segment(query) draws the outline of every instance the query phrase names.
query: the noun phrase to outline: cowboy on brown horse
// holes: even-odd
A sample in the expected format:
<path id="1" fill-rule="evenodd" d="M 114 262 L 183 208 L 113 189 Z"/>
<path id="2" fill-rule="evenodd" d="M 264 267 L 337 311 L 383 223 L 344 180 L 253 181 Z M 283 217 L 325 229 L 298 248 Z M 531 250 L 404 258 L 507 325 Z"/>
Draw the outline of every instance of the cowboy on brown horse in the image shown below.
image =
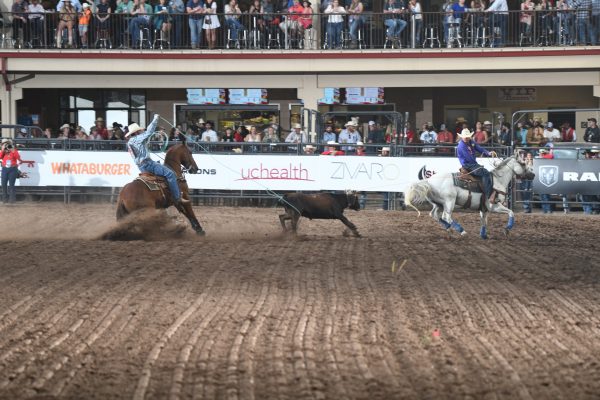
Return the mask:
<path id="1" fill-rule="evenodd" d="M 127 144 L 128 149 L 140 171 L 163 177 L 166 179 L 176 208 L 180 209 L 185 205 L 189 204 L 190 201 L 182 198 L 180 189 L 177 182 L 177 178 L 174 172 L 168 168 L 151 159 L 146 146 L 147 143 L 154 134 L 158 121 L 159 115 L 155 114 L 152 121 L 145 131 L 136 123 L 130 124 L 125 138 L 130 138 Z"/>

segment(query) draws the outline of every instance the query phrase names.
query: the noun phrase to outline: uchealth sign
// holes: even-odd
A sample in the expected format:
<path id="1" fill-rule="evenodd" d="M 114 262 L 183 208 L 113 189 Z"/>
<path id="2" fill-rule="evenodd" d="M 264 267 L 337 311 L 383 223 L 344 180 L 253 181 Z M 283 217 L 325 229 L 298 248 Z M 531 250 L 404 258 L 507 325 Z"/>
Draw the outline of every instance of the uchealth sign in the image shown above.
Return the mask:
<path id="1" fill-rule="evenodd" d="M 331 156 L 261 155 L 227 155 L 193 154 L 199 169 L 199 174 L 185 175 L 191 189 L 248 190 L 274 190 L 278 191 L 297 190 L 345 190 L 402 192 L 412 183 L 439 173 L 458 171 L 459 163 L 455 157 L 417 157 Z M 20 186 L 68 186 L 121 187 L 138 177 L 139 171 L 128 152 L 31 151 L 21 151 L 22 160 L 31 161 L 21 166 L 21 170 L 29 176 L 18 180 Z M 164 158 L 164 154 L 153 154 L 153 159 L 160 161 Z M 488 159 L 481 159 L 482 166 L 491 167 Z"/>
<path id="2" fill-rule="evenodd" d="M 575 193 L 593 195 L 600 194 L 600 160 L 594 159 L 568 160 L 566 159 L 536 159 L 534 162 L 534 171 L 536 175 L 533 184 L 533 192 L 543 194 L 573 194 Z"/>

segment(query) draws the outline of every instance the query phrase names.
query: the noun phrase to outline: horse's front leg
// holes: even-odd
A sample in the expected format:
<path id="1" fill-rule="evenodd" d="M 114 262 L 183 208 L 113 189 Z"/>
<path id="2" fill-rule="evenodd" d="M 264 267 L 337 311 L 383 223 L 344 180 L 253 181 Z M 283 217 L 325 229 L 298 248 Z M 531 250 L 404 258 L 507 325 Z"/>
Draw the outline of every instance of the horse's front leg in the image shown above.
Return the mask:
<path id="1" fill-rule="evenodd" d="M 444 221 L 443 225 L 448 227 L 446 228 L 448 233 L 450 233 L 450 228 L 452 228 L 456 231 L 462 236 L 466 235 L 466 232 L 462 226 L 456 221 L 452 219 L 452 211 L 455 205 L 455 201 L 448 201 L 444 203 L 444 212 L 443 210 L 441 221 Z"/>
<path id="2" fill-rule="evenodd" d="M 504 233 L 507 237 L 514 226 L 514 212 L 500 203 L 496 203 L 491 207 L 490 211 L 492 212 L 508 214 L 508 219 L 507 224 L 504 229 Z"/>
<path id="3" fill-rule="evenodd" d="M 480 211 L 480 221 L 481 225 L 480 232 L 480 237 L 483 239 L 488 239 L 487 232 L 488 212 L 486 212 Z"/>
<path id="4" fill-rule="evenodd" d="M 201 226 L 194 213 L 191 204 L 185 204 L 180 211 L 187 218 L 195 232 L 197 234 L 202 236 L 205 235 L 205 232 Z"/>

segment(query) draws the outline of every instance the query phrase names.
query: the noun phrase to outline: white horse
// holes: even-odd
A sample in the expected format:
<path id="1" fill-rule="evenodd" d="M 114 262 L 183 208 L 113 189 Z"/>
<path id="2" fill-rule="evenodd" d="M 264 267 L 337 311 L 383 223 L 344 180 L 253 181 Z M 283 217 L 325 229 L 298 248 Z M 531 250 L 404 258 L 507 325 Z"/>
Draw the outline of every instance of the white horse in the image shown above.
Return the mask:
<path id="1" fill-rule="evenodd" d="M 510 217 L 504 231 L 507 236 L 514 224 L 514 212 L 503 205 L 509 185 L 515 175 L 533 174 L 532 170 L 526 166 L 524 160 L 516 154 L 496 163 L 495 167 L 491 172 L 493 179 L 493 188 L 498 194 L 497 198 L 499 202 L 491 204 L 486 198 L 485 208 L 481 204 L 483 194 L 469 191 L 455 185 L 452 173 L 436 174 L 429 178 L 418 182 L 411 185 L 405 194 L 405 204 L 420 212 L 415 206 L 426 201 L 432 204 L 433 208 L 430 213 L 431 217 L 440 223 L 450 235 L 452 227 L 463 236 L 467 233 L 458 222 L 452 219 L 452 213 L 456 205 L 469 209 L 480 210 L 480 218 L 481 224 L 480 235 L 482 239 L 487 239 L 487 220 L 489 212 L 504 213 Z M 440 208 L 444 209 L 440 217 Z"/>

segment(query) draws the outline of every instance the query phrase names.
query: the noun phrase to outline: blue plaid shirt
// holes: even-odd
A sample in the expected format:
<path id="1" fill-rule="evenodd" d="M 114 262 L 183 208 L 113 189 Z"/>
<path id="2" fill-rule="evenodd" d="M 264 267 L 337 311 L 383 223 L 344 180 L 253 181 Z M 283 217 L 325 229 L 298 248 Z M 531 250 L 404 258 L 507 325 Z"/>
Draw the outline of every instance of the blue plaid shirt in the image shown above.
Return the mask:
<path id="1" fill-rule="evenodd" d="M 127 144 L 129 153 L 131 154 L 134 159 L 135 163 L 140 166 L 148 159 L 150 159 L 146 146 L 146 142 L 150 140 L 156 128 L 158 122 L 159 116 L 158 114 L 155 114 L 153 120 L 144 132 L 132 137 Z"/>

